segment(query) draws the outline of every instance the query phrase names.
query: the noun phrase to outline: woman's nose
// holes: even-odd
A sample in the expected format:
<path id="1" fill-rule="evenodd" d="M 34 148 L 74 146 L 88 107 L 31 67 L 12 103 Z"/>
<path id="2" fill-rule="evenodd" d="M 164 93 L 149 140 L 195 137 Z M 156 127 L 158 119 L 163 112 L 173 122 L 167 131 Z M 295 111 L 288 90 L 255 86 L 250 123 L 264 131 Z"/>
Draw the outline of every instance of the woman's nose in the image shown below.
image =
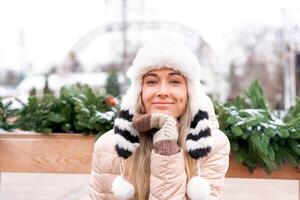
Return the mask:
<path id="1" fill-rule="evenodd" d="M 159 96 L 168 96 L 169 95 L 169 91 L 167 85 L 165 84 L 161 84 L 159 88 L 158 95 Z"/>

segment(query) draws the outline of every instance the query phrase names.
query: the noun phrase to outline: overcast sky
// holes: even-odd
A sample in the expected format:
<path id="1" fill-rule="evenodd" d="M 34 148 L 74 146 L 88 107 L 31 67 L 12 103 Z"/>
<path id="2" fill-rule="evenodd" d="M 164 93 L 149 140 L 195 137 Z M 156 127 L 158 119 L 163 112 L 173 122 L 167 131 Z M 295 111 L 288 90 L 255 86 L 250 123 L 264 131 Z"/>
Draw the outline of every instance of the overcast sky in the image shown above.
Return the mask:
<path id="1" fill-rule="evenodd" d="M 102 26 L 110 20 L 108 10 L 104 0 L 0 0 L 0 68 L 7 68 L 22 69 L 24 63 L 31 63 L 33 71 L 39 73 L 46 71 L 51 65 L 62 63 L 68 52 L 81 37 L 95 28 Z M 220 59 L 221 60 L 228 56 L 228 46 L 232 40 L 234 35 L 243 27 L 250 26 L 282 26 L 283 22 L 283 17 L 282 10 L 284 9 L 286 13 L 286 21 L 290 24 L 300 24 L 300 1 L 294 0 L 253 0 L 249 1 L 233 0 L 206 0 L 144 0 L 147 11 L 152 13 L 154 18 L 168 21 L 178 22 L 193 29 L 206 40 Z M 20 40 L 20 34 L 23 34 L 24 44 L 21 49 Z M 106 58 L 108 54 L 102 53 L 99 57 Z M 118 0 L 106 0 L 114 2 Z"/>

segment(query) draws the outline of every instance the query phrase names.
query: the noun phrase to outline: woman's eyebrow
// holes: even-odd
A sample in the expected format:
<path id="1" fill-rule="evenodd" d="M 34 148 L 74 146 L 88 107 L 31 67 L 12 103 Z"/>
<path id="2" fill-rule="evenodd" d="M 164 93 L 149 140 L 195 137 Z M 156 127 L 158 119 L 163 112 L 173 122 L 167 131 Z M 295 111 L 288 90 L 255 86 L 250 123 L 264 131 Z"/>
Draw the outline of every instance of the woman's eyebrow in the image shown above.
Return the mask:
<path id="1" fill-rule="evenodd" d="M 158 75 L 154 73 L 148 73 L 144 75 L 143 78 L 145 78 L 149 76 L 152 76 L 157 77 Z"/>
<path id="2" fill-rule="evenodd" d="M 172 72 L 167 75 L 171 76 L 176 75 L 178 76 L 182 76 L 182 74 L 178 72 Z"/>
<path id="3" fill-rule="evenodd" d="M 149 76 L 157 77 L 159 76 L 155 73 L 154 73 L 148 72 L 150 73 L 147 73 L 142 77 L 145 78 Z M 179 72 L 171 72 L 167 75 L 170 76 L 176 76 L 174 75 L 178 76 L 182 76 L 183 75 Z"/>

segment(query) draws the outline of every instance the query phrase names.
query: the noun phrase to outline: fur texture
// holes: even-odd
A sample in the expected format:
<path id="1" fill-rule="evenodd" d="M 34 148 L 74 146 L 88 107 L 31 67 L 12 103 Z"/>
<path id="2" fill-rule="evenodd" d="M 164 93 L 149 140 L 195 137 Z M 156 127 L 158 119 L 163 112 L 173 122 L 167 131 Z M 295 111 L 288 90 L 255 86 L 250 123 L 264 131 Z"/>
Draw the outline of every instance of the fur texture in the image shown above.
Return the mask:
<path id="1" fill-rule="evenodd" d="M 188 183 L 187 188 L 187 193 L 190 199 L 193 200 L 207 200 L 209 196 L 210 190 L 210 186 L 207 180 L 204 179 L 199 176 L 194 176 L 196 177 L 192 177 Z"/>
<path id="2" fill-rule="evenodd" d="M 123 200 L 129 199 L 133 197 L 134 195 L 134 186 L 127 181 L 125 180 L 123 176 L 119 176 L 115 178 L 112 184 L 112 186 L 111 190 L 116 197 L 118 197 L 118 199 Z"/>

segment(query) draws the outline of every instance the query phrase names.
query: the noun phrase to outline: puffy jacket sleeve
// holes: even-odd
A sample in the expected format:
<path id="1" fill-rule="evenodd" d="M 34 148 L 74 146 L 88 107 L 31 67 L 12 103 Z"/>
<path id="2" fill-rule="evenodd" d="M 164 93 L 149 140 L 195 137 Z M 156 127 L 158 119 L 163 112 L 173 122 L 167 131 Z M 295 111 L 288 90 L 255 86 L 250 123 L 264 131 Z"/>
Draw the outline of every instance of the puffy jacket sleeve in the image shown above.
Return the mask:
<path id="1" fill-rule="evenodd" d="M 92 169 L 90 179 L 89 192 L 89 196 L 91 200 L 112 200 L 117 199 L 112 196 L 111 188 L 111 184 L 114 178 L 118 174 L 118 170 L 117 166 L 119 166 L 120 160 L 116 153 L 113 150 L 113 146 L 112 141 L 113 133 L 109 132 L 100 137 L 95 144 L 92 162 Z"/>
<path id="2" fill-rule="evenodd" d="M 229 160 L 230 146 L 227 136 L 221 131 L 218 129 L 214 129 L 212 130 L 212 134 L 213 144 L 212 151 L 208 156 L 208 157 L 200 161 L 201 171 L 201 176 L 209 181 L 211 188 L 211 192 L 209 198 L 209 200 L 216 200 L 220 198 L 220 193 L 223 186 L 224 185 L 225 175 L 228 169 L 229 164 Z"/>
<path id="3" fill-rule="evenodd" d="M 158 154 L 152 151 L 151 158 L 151 163 L 150 170 L 151 168 L 150 183 L 150 191 L 149 200 L 164 200 L 168 199 L 177 200 L 181 200 L 185 199 L 186 187 L 186 181 L 187 177 L 186 176 L 184 160 L 183 152 L 182 150 L 178 153 L 170 156 L 166 156 Z"/>

